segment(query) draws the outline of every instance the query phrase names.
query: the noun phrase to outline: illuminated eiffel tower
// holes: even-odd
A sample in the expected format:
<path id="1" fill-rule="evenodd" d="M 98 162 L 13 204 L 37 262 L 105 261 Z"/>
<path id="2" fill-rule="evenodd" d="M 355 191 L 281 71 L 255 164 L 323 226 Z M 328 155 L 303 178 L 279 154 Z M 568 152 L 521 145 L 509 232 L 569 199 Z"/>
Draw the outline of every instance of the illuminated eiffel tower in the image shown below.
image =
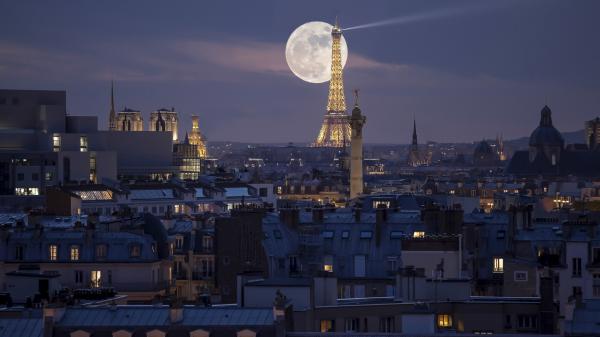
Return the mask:
<path id="1" fill-rule="evenodd" d="M 344 93 L 343 74 L 341 51 L 341 44 L 342 31 L 337 22 L 332 30 L 332 50 L 331 79 L 329 83 L 329 89 L 327 109 L 324 120 L 316 140 L 312 145 L 314 147 L 341 147 L 348 146 L 351 138 L 351 130 L 346 111 L 346 106 Z"/>

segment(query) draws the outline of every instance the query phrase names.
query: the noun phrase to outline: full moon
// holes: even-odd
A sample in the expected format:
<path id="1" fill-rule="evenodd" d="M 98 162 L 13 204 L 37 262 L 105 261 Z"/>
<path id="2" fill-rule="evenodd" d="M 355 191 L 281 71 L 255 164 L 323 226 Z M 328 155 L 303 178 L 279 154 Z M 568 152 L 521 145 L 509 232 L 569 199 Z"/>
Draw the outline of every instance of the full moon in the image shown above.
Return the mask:
<path id="1" fill-rule="evenodd" d="M 307 82 L 314 83 L 322 83 L 331 80 L 331 66 L 332 44 L 331 33 L 333 26 L 325 22 L 313 21 L 304 24 L 295 29 L 290 36 L 286 45 L 286 60 L 289 67 L 294 74 L 301 79 Z M 348 53 L 347 43 L 342 35 L 341 42 L 341 46 L 342 68 L 346 64 Z"/>

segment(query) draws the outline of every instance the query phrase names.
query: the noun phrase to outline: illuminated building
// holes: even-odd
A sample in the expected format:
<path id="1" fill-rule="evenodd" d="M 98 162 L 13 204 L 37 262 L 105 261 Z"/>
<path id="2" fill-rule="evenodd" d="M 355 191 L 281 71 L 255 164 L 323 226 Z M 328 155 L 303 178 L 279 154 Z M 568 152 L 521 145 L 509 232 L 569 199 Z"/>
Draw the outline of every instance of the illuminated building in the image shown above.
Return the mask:
<path id="1" fill-rule="evenodd" d="M 125 107 L 124 109 L 117 114 L 115 123 L 116 131 L 143 131 L 143 118 L 140 111 L 135 110 L 131 109 Z"/>
<path id="2" fill-rule="evenodd" d="M 500 161 L 504 161 L 508 159 L 507 158 L 504 146 L 503 140 L 503 136 L 501 134 L 496 140 L 496 149 L 498 157 Z"/>
<path id="3" fill-rule="evenodd" d="M 201 172 L 201 159 L 198 152 L 197 145 L 191 144 L 187 133 L 183 143 L 175 143 L 173 149 L 173 164 L 179 169 L 179 178 L 183 180 L 197 180 Z"/>
<path id="4" fill-rule="evenodd" d="M 208 156 L 207 151 L 206 144 L 206 140 L 204 136 L 201 132 L 199 128 L 199 120 L 198 116 L 192 116 L 192 129 L 189 135 L 189 143 L 197 146 L 198 156 L 203 159 L 204 159 Z"/>
<path id="5" fill-rule="evenodd" d="M 156 111 L 152 112 L 150 116 L 149 129 L 151 131 L 172 131 L 172 139 L 175 143 L 178 139 L 178 118 L 177 113 L 173 108 L 170 110 L 163 108 Z"/>
<path id="6" fill-rule="evenodd" d="M 362 115 L 361 111 L 358 105 L 358 90 L 355 90 L 355 103 L 350 120 L 349 118 L 351 129 L 351 147 L 350 180 L 350 198 L 352 199 L 357 197 L 363 193 L 363 146 L 362 129 L 366 121 L 366 117 Z"/>
<path id="7" fill-rule="evenodd" d="M 413 128 L 412 141 L 409 151 L 407 162 L 408 165 L 414 167 L 422 166 L 430 164 L 432 155 L 431 151 L 422 152 L 419 150 L 417 134 L 416 125 L 416 120 L 414 120 Z"/>
<path id="8" fill-rule="evenodd" d="M 350 134 L 351 132 L 348 122 L 348 116 L 346 113 L 346 106 L 344 93 L 343 76 L 343 72 L 340 41 L 342 36 L 342 31 L 337 22 L 332 31 L 332 52 L 331 79 L 329 85 L 329 89 L 327 109 L 322 126 L 316 139 L 312 146 L 317 147 L 343 147 L 349 145 Z"/>
<path id="9" fill-rule="evenodd" d="M 594 150 L 600 143 L 600 117 L 595 117 L 597 118 L 585 122 L 585 132 L 587 145 L 590 150 Z"/>

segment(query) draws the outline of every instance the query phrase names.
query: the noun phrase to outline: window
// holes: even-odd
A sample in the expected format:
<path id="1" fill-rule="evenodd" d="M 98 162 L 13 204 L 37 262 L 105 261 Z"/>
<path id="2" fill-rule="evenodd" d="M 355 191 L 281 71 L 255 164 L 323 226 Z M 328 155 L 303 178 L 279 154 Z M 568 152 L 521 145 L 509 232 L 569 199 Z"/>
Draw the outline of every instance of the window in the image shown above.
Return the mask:
<path id="1" fill-rule="evenodd" d="M 401 231 L 391 231 L 390 234 L 390 239 L 401 239 L 403 237 L 404 233 Z"/>
<path id="2" fill-rule="evenodd" d="M 598 298 L 600 298 L 600 273 L 594 273 L 593 276 L 593 283 L 592 296 Z"/>
<path id="3" fill-rule="evenodd" d="M 80 136 L 80 152 L 87 152 L 88 150 L 88 141 L 87 136 Z"/>
<path id="4" fill-rule="evenodd" d="M 365 289 L 366 289 L 365 285 L 359 284 L 355 284 L 353 287 L 354 293 L 354 297 L 357 298 L 364 298 L 365 296 Z"/>
<path id="5" fill-rule="evenodd" d="M 99 244 L 97 245 L 96 246 L 96 258 L 98 259 L 102 259 L 106 258 L 107 254 L 107 245 L 105 244 Z"/>
<path id="6" fill-rule="evenodd" d="M 325 255 L 324 258 L 324 263 L 323 270 L 327 272 L 333 272 L 333 256 L 329 255 Z"/>
<path id="7" fill-rule="evenodd" d="M 52 141 L 53 147 L 53 151 L 56 152 L 60 151 L 61 143 L 61 139 L 60 135 L 54 133 Z"/>
<path id="8" fill-rule="evenodd" d="M 320 323 L 320 332 L 334 332 L 335 330 L 335 321 L 333 320 L 321 320 Z"/>
<path id="9" fill-rule="evenodd" d="M 387 333 L 396 331 L 395 330 L 395 320 L 393 316 L 388 316 L 390 317 L 384 317 L 380 318 L 379 325 L 379 332 L 385 332 Z"/>
<path id="10" fill-rule="evenodd" d="M 19 245 L 15 247 L 15 260 L 23 260 L 24 258 L 24 246 L 20 245 Z"/>
<path id="11" fill-rule="evenodd" d="M 268 189 L 266 187 L 263 187 L 259 188 L 259 196 L 262 197 L 267 197 L 268 195 Z"/>
<path id="12" fill-rule="evenodd" d="M 387 259 L 387 270 L 390 272 L 396 272 L 397 270 L 397 257 L 393 256 L 389 256 Z"/>
<path id="13" fill-rule="evenodd" d="M 345 321 L 345 331 L 348 332 L 359 332 L 360 328 L 360 319 L 358 318 L 346 318 Z"/>
<path id="14" fill-rule="evenodd" d="M 101 287 L 102 282 L 102 274 L 100 270 L 92 270 L 90 273 L 90 284 L 92 288 L 97 288 Z"/>
<path id="15" fill-rule="evenodd" d="M 451 315 L 447 314 L 438 314 L 437 317 L 437 324 L 438 328 L 451 328 L 452 326 L 452 319 Z"/>
<path id="16" fill-rule="evenodd" d="M 32 173 L 32 181 L 39 181 L 39 173 Z"/>
<path id="17" fill-rule="evenodd" d="M 364 277 L 366 273 L 366 256 L 364 255 L 358 255 L 354 256 L 354 276 L 357 277 Z"/>
<path id="18" fill-rule="evenodd" d="M 592 264 L 600 264 L 600 248 L 595 247 L 593 248 L 592 249 Z"/>
<path id="19" fill-rule="evenodd" d="M 141 253 L 141 248 L 139 244 L 135 244 L 130 246 L 130 257 L 140 257 Z"/>
<path id="20" fill-rule="evenodd" d="M 497 239 L 503 239 L 505 238 L 505 234 L 506 234 L 505 230 L 501 230 L 497 231 Z"/>
<path id="21" fill-rule="evenodd" d="M 78 261 L 80 257 L 80 250 L 79 246 L 73 245 L 70 249 L 70 260 L 73 261 Z"/>
<path id="22" fill-rule="evenodd" d="M 82 284 L 83 282 L 83 271 L 79 270 L 75 270 L 74 273 L 75 279 L 75 283 L 78 284 Z"/>
<path id="23" fill-rule="evenodd" d="M 517 328 L 522 329 L 536 329 L 537 327 L 537 315 L 518 315 L 517 318 Z"/>
<path id="24" fill-rule="evenodd" d="M 370 239 L 372 238 L 373 232 L 371 231 L 361 231 L 360 234 L 360 238 L 363 239 Z"/>
<path id="25" fill-rule="evenodd" d="M 49 259 L 52 261 L 56 261 L 58 258 L 58 246 L 53 244 L 49 246 Z"/>
<path id="26" fill-rule="evenodd" d="M 504 272 L 503 259 L 504 258 L 498 257 L 494 257 L 493 264 L 493 273 L 502 273 Z"/>
<path id="27" fill-rule="evenodd" d="M 179 235 L 175 237 L 175 248 L 179 250 L 181 250 L 183 247 L 184 240 L 183 236 Z"/>
<path id="28" fill-rule="evenodd" d="M 203 237 L 203 248 L 205 252 L 209 252 L 213 250 L 213 237 L 211 236 L 206 235 L 204 236 Z"/>
<path id="29" fill-rule="evenodd" d="M 18 173 L 17 176 L 17 180 L 19 181 L 23 181 L 24 179 L 24 173 Z"/>
<path id="30" fill-rule="evenodd" d="M 275 238 L 277 239 L 281 239 L 282 237 L 281 231 L 279 230 L 274 230 L 273 233 Z"/>
<path id="31" fill-rule="evenodd" d="M 52 172 L 45 172 L 45 181 L 52 181 L 53 177 L 53 176 Z"/>
<path id="32" fill-rule="evenodd" d="M 298 268 L 298 264 L 297 257 L 295 256 L 289 256 L 289 270 L 291 273 L 295 273 L 299 271 Z"/>
<path id="33" fill-rule="evenodd" d="M 425 232 L 423 231 L 416 231 L 414 232 L 413 233 L 413 238 L 424 238 L 425 236 Z"/>
<path id="34" fill-rule="evenodd" d="M 573 288 L 572 286 L 572 296 L 575 298 L 581 297 L 582 295 L 582 288 L 578 286 L 574 286 Z"/>
<path id="35" fill-rule="evenodd" d="M 581 258 L 579 258 L 575 257 L 577 258 L 572 258 L 572 276 L 575 277 L 581 277 Z"/>
<path id="36" fill-rule="evenodd" d="M 523 282 L 528 280 L 528 272 L 526 271 L 515 271 L 514 274 L 514 280 L 517 281 Z"/>
<path id="37" fill-rule="evenodd" d="M 323 231 L 322 233 L 322 237 L 325 239 L 333 239 L 334 237 L 334 231 L 328 230 L 327 231 Z"/>
<path id="38" fill-rule="evenodd" d="M 350 232 L 348 230 L 344 230 L 343 232 L 342 230 L 341 238 L 344 239 L 349 239 L 350 235 Z"/>

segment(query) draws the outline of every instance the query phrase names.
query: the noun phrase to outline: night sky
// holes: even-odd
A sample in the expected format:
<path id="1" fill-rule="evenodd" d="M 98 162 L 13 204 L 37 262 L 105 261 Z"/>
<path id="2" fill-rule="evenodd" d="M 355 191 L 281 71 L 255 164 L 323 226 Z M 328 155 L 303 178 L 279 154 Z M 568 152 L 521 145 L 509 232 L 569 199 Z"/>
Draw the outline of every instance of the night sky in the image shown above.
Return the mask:
<path id="1" fill-rule="evenodd" d="M 66 89 L 69 114 L 98 115 L 101 129 L 106 129 L 109 104 L 110 79 L 115 79 L 117 108 L 128 107 L 142 110 L 146 121 L 151 111 L 164 106 L 180 111 L 180 129 L 189 129 L 190 120 L 187 114 L 199 114 L 202 129 L 208 139 L 253 142 L 308 142 L 314 139 L 322 122 L 327 96 L 327 84 L 312 84 L 301 81 L 290 72 L 285 61 L 284 51 L 287 38 L 296 27 L 308 21 L 333 21 L 337 14 L 342 26 L 351 26 L 379 20 L 456 8 L 486 7 L 451 16 L 399 25 L 349 31 L 344 34 L 349 46 L 349 59 L 345 71 L 346 94 L 350 98 L 352 88 L 361 88 L 361 108 L 368 118 L 364 133 L 369 143 L 409 143 L 411 138 L 412 118 L 416 116 L 420 141 L 472 141 L 502 133 L 506 139 L 529 135 L 539 121 L 539 111 L 546 102 L 552 109 L 554 123 L 561 132 L 582 129 L 584 121 L 600 115 L 600 1 L 418 1 L 176 1 L 23 1 L 3 1 L 0 5 L 0 87 L 6 89 Z"/>

